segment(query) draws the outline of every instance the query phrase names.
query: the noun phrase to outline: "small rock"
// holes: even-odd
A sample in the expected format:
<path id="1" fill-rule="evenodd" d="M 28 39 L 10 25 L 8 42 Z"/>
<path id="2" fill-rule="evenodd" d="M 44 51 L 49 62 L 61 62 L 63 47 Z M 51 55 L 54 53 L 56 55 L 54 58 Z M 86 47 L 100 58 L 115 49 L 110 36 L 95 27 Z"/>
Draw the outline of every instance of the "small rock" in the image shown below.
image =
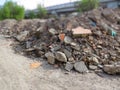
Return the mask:
<path id="1" fill-rule="evenodd" d="M 101 36 L 102 35 L 101 31 L 97 31 L 93 33 L 96 35 Z"/>
<path id="2" fill-rule="evenodd" d="M 29 33 L 28 31 L 23 31 L 25 32 L 22 32 L 15 38 L 19 41 L 24 41 L 27 36 Z"/>
<path id="3" fill-rule="evenodd" d="M 103 69 L 104 71 L 105 72 L 109 74 L 120 74 L 120 65 L 104 65 Z"/>
<path id="4" fill-rule="evenodd" d="M 67 25 L 67 26 L 66 30 L 71 31 L 72 29 L 72 23 L 69 22 Z"/>
<path id="5" fill-rule="evenodd" d="M 67 62 L 65 66 L 65 70 L 70 71 L 73 69 L 73 64 L 72 64 L 69 62 Z"/>
<path id="6" fill-rule="evenodd" d="M 40 33 L 44 32 L 44 28 L 43 27 L 39 27 L 36 31 L 40 32 Z"/>
<path id="7" fill-rule="evenodd" d="M 31 42 L 27 41 L 26 42 L 26 47 L 27 49 L 31 47 Z"/>
<path id="8" fill-rule="evenodd" d="M 45 54 L 45 56 L 50 64 L 55 64 L 55 57 L 53 53 L 51 52 L 49 52 Z"/>
<path id="9" fill-rule="evenodd" d="M 52 52 L 57 51 L 61 49 L 61 46 L 59 45 L 51 45 L 50 47 Z"/>
<path id="10" fill-rule="evenodd" d="M 98 40 L 98 44 L 102 45 L 104 43 L 100 40 Z"/>
<path id="11" fill-rule="evenodd" d="M 92 51 L 92 49 L 88 47 L 87 48 L 83 48 L 83 52 L 87 53 L 91 53 Z"/>
<path id="12" fill-rule="evenodd" d="M 93 36 L 89 36 L 89 40 L 92 41 L 94 40 L 94 37 Z"/>
<path id="13" fill-rule="evenodd" d="M 19 46 L 15 46 L 14 49 L 17 53 L 19 53 L 23 52 L 23 50 L 22 46 L 18 45 Z"/>
<path id="14" fill-rule="evenodd" d="M 57 68 L 60 66 L 58 64 L 54 64 L 54 67 Z"/>
<path id="15" fill-rule="evenodd" d="M 106 53 L 104 56 L 105 59 L 108 59 L 109 57 L 108 53 L 107 55 Z"/>
<path id="16" fill-rule="evenodd" d="M 50 30 L 49 28 L 49 32 L 53 35 L 58 34 L 58 33 L 55 29 L 51 28 Z"/>
<path id="17" fill-rule="evenodd" d="M 38 50 L 46 49 L 46 43 L 42 42 L 37 42 L 33 47 Z"/>
<path id="18" fill-rule="evenodd" d="M 78 43 L 72 42 L 71 45 L 72 48 L 79 51 L 80 49 L 80 45 Z"/>
<path id="19" fill-rule="evenodd" d="M 35 48 L 30 48 L 23 50 L 26 52 L 30 52 L 35 50 Z"/>
<path id="20" fill-rule="evenodd" d="M 63 62 L 67 62 L 67 58 L 65 54 L 62 52 L 58 51 L 58 53 L 57 51 L 55 55 L 57 60 Z"/>
<path id="21" fill-rule="evenodd" d="M 43 55 L 46 53 L 40 50 L 36 50 L 36 55 L 39 57 L 45 56 Z"/>
<path id="22" fill-rule="evenodd" d="M 98 64 L 100 65 L 97 66 L 101 69 L 103 69 L 103 65 Z"/>
<path id="23" fill-rule="evenodd" d="M 63 50 L 63 51 L 67 57 L 68 58 L 72 56 L 72 53 L 66 49 Z"/>
<path id="24" fill-rule="evenodd" d="M 83 61 L 79 61 L 81 62 L 76 62 L 74 65 L 75 70 L 81 73 L 89 72 L 88 71 L 88 69 Z"/>
<path id="25" fill-rule="evenodd" d="M 72 57 L 71 57 L 67 59 L 69 60 L 67 61 L 71 62 L 75 62 L 74 58 Z"/>
<path id="26" fill-rule="evenodd" d="M 102 46 L 98 45 L 97 46 L 98 49 L 102 49 Z"/>
<path id="27" fill-rule="evenodd" d="M 98 69 L 97 68 L 97 66 L 93 65 L 89 65 L 89 69 L 94 70 Z"/>
<path id="28" fill-rule="evenodd" d="M 64 41 L 67 45 L 68 44 L 72 43 L 73 40 L 71 40 L 73 39 L 68 36 L 65 36 Z"/>
<path id="29" fill-rule="evenodd" d="M 92 58 L 93 63 L 98 65 L 99 64 L 99 60 L 95 57 Z"/>

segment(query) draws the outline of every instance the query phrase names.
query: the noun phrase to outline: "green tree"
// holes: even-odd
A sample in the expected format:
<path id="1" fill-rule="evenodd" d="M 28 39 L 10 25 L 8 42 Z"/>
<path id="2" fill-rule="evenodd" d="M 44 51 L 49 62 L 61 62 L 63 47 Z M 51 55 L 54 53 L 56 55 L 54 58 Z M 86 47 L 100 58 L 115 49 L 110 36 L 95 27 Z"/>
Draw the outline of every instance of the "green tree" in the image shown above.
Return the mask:
<path id="1" fill-rule="evenodd" d="M 28 13 L 28 18 L 33 19 L 33 18 L 37 18 L 37 16 L 33 10 L 29 10 Z"/>
<path id="2" fill-rule="evenodd" d="M 3 19 L 11 17 L 10 16 L 10 14 L 9 7 L 4 7 L 0 9 L 0 19 Z"/>
<path id="3" fill-rule="evenodd" d="M 24 7 L 18 5 L 18 4 L 11 1 L 7 1 L 9 2 L 6 2 L 2 8 L 0 8 L 0 20 L 7 19 L 15 19 L 20 20 L 24 18 L 24 12 L 25 14 Z"/>
<path id="4" fill-rule="evenodd" d="M 97 8 L 99 5 L 99 0 L 82 0 L 78 1 L 77 5 L 78 3 L 78 11 L 82 12 L 91 10 Z"/>
<path id="5" fill-rule="evenodd" d="M 43 6 L 39 5 L 38 4 L 37 9 L 38 13 L 37 11 L 37 17 L 40 18 L 45 18 L 47 15 L 47 11 Z"/>

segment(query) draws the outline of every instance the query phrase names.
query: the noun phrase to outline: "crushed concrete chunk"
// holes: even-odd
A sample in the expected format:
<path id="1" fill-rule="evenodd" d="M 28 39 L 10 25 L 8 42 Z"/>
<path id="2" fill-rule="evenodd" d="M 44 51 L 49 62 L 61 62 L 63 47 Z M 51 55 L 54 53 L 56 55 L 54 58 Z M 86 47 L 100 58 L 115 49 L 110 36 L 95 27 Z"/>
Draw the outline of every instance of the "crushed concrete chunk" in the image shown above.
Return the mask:
<path id="1" fill-rule="evenodd" d="M 83 27 L 79 27 L 72 29 L 73 35 L 73 36 L 77 37 L 78 36 L 85 35 L 92 34 L 91 30 L 82 28 Z"/>
<path id="2" fill-rule="evenodd" d="M 88 72 L 88 69 L 83 61 L 79 61 L 81 62 L 76 62 L 74 65 L 75 70 L 81 73 L 85 73 Z"/>
<path id="3" fill-rule="evenodd" d="M 51 52 L 46 53 L 45 55 L 47 59 L 50 64 L 55 64 L 55 57 L 53 53 Z"/>
<path id="4" fill-rule="evenodd" d="M 62 52 L 58 51 L 59 52 L 56 52 L 55 56 L 56 54 L 56 59 L 59 61 L 63 62 L 67 62 L 67 58 L 65 54 Z"/>

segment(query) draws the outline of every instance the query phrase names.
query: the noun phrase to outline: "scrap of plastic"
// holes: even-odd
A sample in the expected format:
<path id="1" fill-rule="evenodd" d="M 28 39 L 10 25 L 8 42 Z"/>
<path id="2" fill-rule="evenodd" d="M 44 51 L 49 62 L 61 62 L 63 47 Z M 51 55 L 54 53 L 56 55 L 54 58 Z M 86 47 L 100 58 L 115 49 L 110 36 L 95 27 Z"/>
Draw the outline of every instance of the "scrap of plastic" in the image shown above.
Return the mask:
<path id="1" fill-rule="evenodd" d="M 117 33 L 115 31 L 111 31 L 112 36 L 116 36 Z"/>
<path id="2" fill-rule="evenodd" d="M 95 22 L 91 20 L 90 19 L 90 24 L 95 27 L 96 26 L 96 22 Z"/>

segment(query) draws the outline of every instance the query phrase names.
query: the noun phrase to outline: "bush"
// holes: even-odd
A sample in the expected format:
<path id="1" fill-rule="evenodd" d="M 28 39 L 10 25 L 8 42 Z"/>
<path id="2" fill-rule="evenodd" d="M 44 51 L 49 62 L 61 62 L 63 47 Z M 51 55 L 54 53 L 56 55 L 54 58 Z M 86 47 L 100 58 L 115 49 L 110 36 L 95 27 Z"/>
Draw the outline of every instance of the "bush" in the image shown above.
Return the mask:
<path id="1" fill-rule="evenodd" d="M 34 12 L 33 10 L 29 10 L 28 13 L 27 18 L 34 19 L 32 18 L 37 18 L 37 16 Z"/>
<path id="2" fill-rule="evenodd" d="M 99 5 L 99 0 L 81 0 L 83 1 L 80 0 L 78 3 L 78 11 L 83 12 L 91 10 L 97 8 Z"/>
<path id="3" fill-rule="evenodd" d="M 9 2 L 6 2 L 2 8 L 0 8 L 0 20 L 9 19 L 15 19 L 20 20 L 24 18 L 24 12 L 25 14 L 24 7 L 17 5 L 18 4 L 11 1 L 7 1 Z"/>
<path id="4" fill-rule="evenodd" d="M 45 18 L 47 15 L 47 11 L 43 6 L 39 5 L 38 4 L 37 9 L 38 13 L 37 11 L 37 17 L 40 18 Z"/>

